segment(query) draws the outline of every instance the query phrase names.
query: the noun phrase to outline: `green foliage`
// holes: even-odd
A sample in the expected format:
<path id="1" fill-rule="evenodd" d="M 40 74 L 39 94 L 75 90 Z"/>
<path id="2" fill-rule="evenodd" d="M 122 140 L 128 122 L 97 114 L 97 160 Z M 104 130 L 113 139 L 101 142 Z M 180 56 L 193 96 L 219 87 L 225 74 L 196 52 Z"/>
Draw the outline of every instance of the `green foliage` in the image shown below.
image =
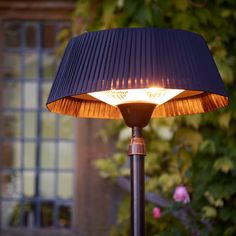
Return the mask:
<path id="1" fill-rule="evenodd" d="M 234 169 L 234 165 L 233 161 L 230 158 L 226 157 L 220 157 L 222 158 L 218 158 L 214 163 L 213 168 L 217 171 L 223 171 L 221 172 L 227 173 L 232 170 Z"/>
<path id="2" fill-rule="evenodd" d="M 148 147 L 148 154 L 146 160 L 145 172 L 148 177 L 146 183 L 146 191 L 155 193 L 171 201 L 174 188 L 180 184 L 185 184 L 191 194 L 191 211 L 183 208 L 189 214 L 188 226 L 182 222 L 172 209 L 157 220 L 152 218 L 153 203 L 146 203 L 146 219 L 147 235 L 204 235 L 225 236 L 236 235 L 236 138 L 236 82 L 235 78 L 236 72 L 236 0 L 216 0 L 212 1 L 200 0 L 107 0 L 103 1 L 95 0 L 81 0 L 77 2 L 77 7 L 73 17 L 73 32 L 79 33 L 107 28 L 122 27 L 139 27 L 148 26 L 184 29 L 194 31 L 204 36 L 212 53 L 229 92 L 230 100 L 230 106 L 223 110 L 208 114 L 152 120 L 145 129 L 144 134 Z M 100 133 L 104 141 L 109 141 L 110 138 L 117 139 L 116 148 L 117 152 L 109 160 L 99 160 L 96 164 L 101 172 L 101 176 L 114 179 L 120 175 L 128 175 L 127 165 L 125 160 L 127 146 L 129 142 L 129 131 L 123 126 L 122 122 L 111 122 L 107 128 Z M 129 202 L 126 198 L 121 205 L 118 217 L 117 227 L 113 228 L 111 235 L 116 236 L 122 236 L 129 235 Z M 162 209 L 164 212 L 168 209 Z"/>
<path id="3" fill-rule="evenodd" d="M 120 168 L 126 163 L 127 159 L 124 153 L 115 153 L 113 157 L 105 161 L 103 160 L 97 160 L 95 163 L 96 167 L 100 169 L 100 175 L 104 178 L 111 178 L 112 176 L 113 180 L 115 177 L 128 175 L 128 169 L 124 168 Z"/>

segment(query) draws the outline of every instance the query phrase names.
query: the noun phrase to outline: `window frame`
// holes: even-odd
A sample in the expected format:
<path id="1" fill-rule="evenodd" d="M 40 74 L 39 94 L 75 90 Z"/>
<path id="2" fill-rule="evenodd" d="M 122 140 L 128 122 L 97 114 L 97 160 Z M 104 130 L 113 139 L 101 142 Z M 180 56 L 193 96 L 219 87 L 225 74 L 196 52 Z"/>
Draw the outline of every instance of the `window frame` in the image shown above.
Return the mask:
<path id="1" fill-rule="evenodd" d="M 39 55 L 39 60 L 37 65 L 38 75 L 35 81 L 27 79 L 21 74 L 18 82 L 21 86 L 20 93 L 21 97 L 20 106 L 19 108 L 5 108 L 1 105 L 1 111 L 8 112 L 19 112 L 22 120 L 25 118 L 25 112 L 36 112 L 36 137 L 30 137 L 26 138 L 24 134 L 25 126 L 24 122 L 21 122 L 21 133 L 20 137 L 12 138 L 4 138 L 3 134 L 1 134 L 0 143 L 5 142 L 12 142 L 10 143 L 20 142 L 24 146 L 25 142 L 35 142 L 36 148 L 36 159 L 35 168 L 24 168 L 24 157 L 25 151 L 23 146 L 21 153 L 21 168 L 0 168 L 0 173 L 9 171 L 18 172 L 21 174 L 21 188 L 24 189 L 24 171 L 35 171 L 35 195 L 34 200 L 36 207 L 35 207 L 33 227 L 41 227 L 40 216 L 41 212 L 40 207 L 42 202 L 52 201 L 55 205 L 53 205 L 53 227 L 60 227 L 58 220 L 59 220 L 59 208 L 63 205 L 70 204 L 71 210 L 72 211 L 73 199 L 63 201 L 57 197 L 58 179 L 59 173 L 69 173 L 73 174 L 74 170 L 70 169 L 49 168 L 47 169 L 40 168 L 40 160 L 41 152 L 40 147 L 43 141 L 48 142 L 55 142 L 55 161 L 54 165 L 58 167 L 58 158 L 59 143 L 60 141 L 74 143 L 74 138 L 70 139 L 62 139 L 59 137 L 60 131 L 59 123 L 60 117 L 55 115 L 55 138 L 42 138 L 42 115 L 47 112 L 46 108 L 42 108 L 42 88 L 45 82 L 50 84 L 53 81 L 45 81 L 42 72 L 42 62 L 43 53 L 47 52 L 52 53 L 54 49 L 42 49 L 42 34 L 35 37 L 37 39 L 35 52 Z M 19 51 L 20 55 L 24 58 L 22 55 L 26 52 L 32 52 L 32 49 L 25 48 L 25 39 L 24 35 L 26 26 L 32 24 L 37 26 L 37 34 L 42 33 L 43 24 L 47 22 L 50 24 L 58 24 L 57 29 L 58 31 L 60 23 L 56 21 L 20 21 L 23 26 L 21 33 L 22 46 L 19 49 L 3 48 L 3 52 L 10 52 Z M 42 198 L 40 192 L 40 177 L 42 173 L 48 173 L 55 173 L 55 183 L 54 194 L 55 198 L 52 199 Z M 34 81 L 38 87 L 37 92 L 38 101 L 36 108 L 25 108 L 25 104 L 22 93 L 24 93 L 24 87 L 25 83 L 33 83 Z M 24 208 L 25 198 L 22 193 L 20 201 L 20 227 L 24 227 Z M 15 201 L 15 198 L 7 198 L 1 197 L 0 201 Z M 25 71 L 24 60 L 21 64 L 21 73 Z M 0 228 L 2 228 L 1 216 L 2 206 L 0 209 Z M 7 80 L 13 83 L 18 83 L 13 79 L 9 79 Z M 73 218 L 72 212 L 71 211 L 71 221 L 70 226 L 72 226 Z M 5 80 L 4 77 L 1 81 L 1 87 Z"/>

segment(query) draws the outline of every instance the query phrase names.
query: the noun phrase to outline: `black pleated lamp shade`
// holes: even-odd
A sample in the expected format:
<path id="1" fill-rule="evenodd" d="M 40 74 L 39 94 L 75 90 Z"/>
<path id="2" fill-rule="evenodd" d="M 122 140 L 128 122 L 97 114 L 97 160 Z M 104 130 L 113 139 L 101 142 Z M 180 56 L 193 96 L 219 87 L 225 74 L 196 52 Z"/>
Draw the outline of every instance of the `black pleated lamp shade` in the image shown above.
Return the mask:
<path id="1" fill-rule="evenodd" d="M 177 89 L 181 92 L 172 98 L 155 107 L 151 117 L 160 117 L 193 114 L 208 112 L 226 106 L 228 103 L 227 93 L 219 73 L 205 41 L 200 35 L 190 32 L 181 30 L 150 28 L 127 28 L 123 29 L 114 29 L 85 33 L 79 36 L 72 38 L 69 42 L 59 67 L 47 103 L 48 109 L 53 112 L 70 115 L 76 117 L 107 118 L 116 119 L 123 118 L 118 107 L 100 100 L 92 96 L 94 92 L 123 90 L 126 91 L 132 89 L 138 90 L 151 88 L 170 89 Z"/>

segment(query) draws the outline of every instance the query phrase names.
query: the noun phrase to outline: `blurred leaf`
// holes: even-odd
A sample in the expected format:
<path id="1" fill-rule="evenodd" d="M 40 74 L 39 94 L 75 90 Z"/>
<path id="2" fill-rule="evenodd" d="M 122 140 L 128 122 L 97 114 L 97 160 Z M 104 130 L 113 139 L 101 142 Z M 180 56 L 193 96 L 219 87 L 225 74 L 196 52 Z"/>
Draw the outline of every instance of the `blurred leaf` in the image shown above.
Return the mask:
<path id="1" fill-rule="evenodd" d="M 172 128 L 166 125 L 161 125 L 157 127 L 156 126 L 156 131 L 159 137 L 164 140 L 171 140 L 173 136 L 173 130 L 171 129 Z"/>
<path id="2" fill-rule="evenodd" d="M 225 128 L 227 128 L 225 129 L 229 128 L 229 124 L 231 119 L 231 112 L 227 112 L 223 113 L 222 115 L 220 115 L 218 119 L 220 127 Z"/>
<path id="3" fill-rule="evenodd" d="M 221 218 L 225 221 L 229 220 L 231 216 L 231 211 L 233 210 L 227 207 L 224 208 L 220 209 L 219 214 Z"/>
<path id="4" fill-rule="evenodd" d="M 223 236 L 234 236 L 236 233 L 236 227 L 234 226 L 232 226 L 228 228 L 227 227 L 226 231 L 225 231 Z"/>
<path id="5" fill-rule="evenodd" d="M 216 209 L 210 206 L 205 206 L 201 209 L 203 210 L 204 217 L 209 218 L 215 218 L 217 214 L 217 213 Z"/>
<path id="6" fill-rule="evenodd" d="M 185 116 L 186 124 L 193 127 L 197 130 L 198 129 L 200 124 L 201 124 L 201 120 L 202 116 L 200 115 L 191 115 L 189 116 Z"/>
<path id="7" fill-rule="evenodd" d="M 172 3 L 177 10 L 185 11 L 188 6 L 189 2 L 189 0 L 172 0 Z"/>
<path id="8" fill-rule="evenodd" d="M 230 65 L 228 65 L 225 61 L 220 59 L 221 60 L 217 60 L 216 58 L 216 62 L 219 69 L 221 75 L 225 83 L 232 83 L 234 80 L 234 76 L 233 71 Z M 222 52 L 219 56 L 219 58 L 223 57 L 221 56 Z M 219 54 L 222 51 L 218 51 Z"/>
<path id="9" fill-rule="evenodd" d="M 225 173 L 227 173 L 232 170 L 234 169 L 234 164 L 230 158 L 226 157 L 220 157 L 222 158 L 218 158 L 214 163 L 214 164 L 213 168 L 217 171 L 221 171 Z"/>
<path id="10" fill-rule="evenodd" d="M 125 127 L 121 129 L 119 133 L 119 139 L 122 140 L 126 140 L 131 138 L 131 129 L 129 127 Z"/>
<path id="11" fill-rule="evenodd" d="M 127 161 L 127 157 L 122 153 L 116 153 L 113 157 L 113 158 L 118 166 L 120 167 L 126 163 Z"/>
<path id="12" fill-rule="evenodd" d="M 121 176 L 130 176 L 130 169 L 128 168 L 122 168 L 119 173 Z"/>
<path id="13" fill-rule="evenodd" d="M 214 142 L 211 140 L 204 140 L 201 144 L 199 150 L 202 152 L 206 154 L 215 154 L 216 152 L 216 148 Z"/>
<path id="14" fill-rule="evenodd" d="M 158 179 L 157 177 L 155 178 L 149 178 L 149 179 L 145 181 L 145 191 L 150 192 L 156 192 L 158 188 Z"/>
<path id="15" fill-rule="evenodd" d="M 212 194 L 208 191 L 207 192 L 206 191 L 204 195 L 208 200 L 208 202 L 212 205 L 216 207 L 223 207 L 224 203 L 222 199 L 215 199 Z"/>
<path id="16" fill-rule="evenodd" d="M 105 29 L 108 28 L 114 27 L 113 22 L 115 21 L 113 21 L 115 9 L 117 5 L 116 1 L 104 1 L 103 8 L 103 13 L 102 18 L 103 26 Z"/>
<path id="17" fill-rule="evenodd" d="M 175 186 L 179 185 L 181 182 L 181 177 L 177 174 L 169 174 L 165 173 L 163 174 L 159 177 L 157 181 L 158 185 L 162 188 L 163 192 L 171 191 L 169 190 L 171 189 Z"/>
<path id="18" fill-rule="evenodd" d="M 226 9 L 224 9 L 223 11 L 222 9 L 221 15 L 223 18 L 227 18 L 231 16 L 232 12 L 230 10 Z"/>
<path id="19" fill-rule="evenodd" d="M 190 129 L 184 128 L 180 128 L 176 134 L 176 138 L 179 142 L 184 144 L 185 145 L 190 145 L 194 153 L 195 152 L 199 149 L 198 148 L 202 141 L 202 137 L 201 133 L 198 132 Z"/>
<path id="20" fill-rule="evenodd" d="M 160 171 L 160 167 L 161 168 L 159 163 L 157 159 L 159 157 L 155 154 L 157 153 L 152 153 L 148 152 L 147 157 L 145 160 L 145 173 L 148 175 L 154 175 Z"/>
<path id="21" fill-rule="evenodd" d="M 171 147 L 170 148 L 170 143 L 166 141 L 159 140 L 157 141 L 153 140 L 150 144 L 150 150 L 154 150 L 160 154 L 170 151 Z"/>

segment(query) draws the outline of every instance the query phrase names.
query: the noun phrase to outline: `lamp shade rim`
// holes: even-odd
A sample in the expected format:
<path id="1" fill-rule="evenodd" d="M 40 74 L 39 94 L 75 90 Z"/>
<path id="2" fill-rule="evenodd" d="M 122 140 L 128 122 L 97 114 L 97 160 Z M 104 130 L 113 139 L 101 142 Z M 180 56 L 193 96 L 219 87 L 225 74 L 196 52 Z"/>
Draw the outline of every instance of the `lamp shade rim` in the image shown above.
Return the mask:
<path id="1" fill-rule="evenodd" d="M 169 89 L 174 89 L 183 90 L 186 92 L 190 91 L 189 92 L 194 94 L 194 95 L 190 95 L 189 97 L 195 96 L 195 92 L 196 93 L 199 94 L 201 93 L 202 94 L 204 93 L 217 95 L 226 97 L 227 99 L 228 97 L 228 95 L 226 90 L 224 90 L 220 92 L 208 91 L 204 90 L 192 89 L 180 87 L 174 87 L 176 88 L 168 87 L 164 87 L 162 88 Z M 51 103 L 55 102 L 55 101 L 69 97 L 79 98 L 80 96 L 83 97 L 88 95 L 88 93 L 99 92 L 114 90 L 116 89 L 109 88 L 111 89 L 107 88 L 109 89 L 97 90 L 92 90 L 87 92 L 77 93 L 73 93 L 69 95 L 67 95 L 53 99 L 52 100 L 48 99 L 46 103 L 46 106 Z M 137 89 L 147 89 L 151 87 L 141 87 L 139 88 L 134 88 Z M 123 88 L 120 90 L 126 90 L 131 89 L 133 88 Z M 95 99 L 91 97 L 91 100 L 93 100 Z M 101 101 L 96 101 L 99 102 L 103 102 Z M 153 87 L 155 87 L 154 85 Z"/>
<path id="2" fill-rule="evenodd" d="M 77 37 L 81 37 L 82 35 L 91 34 L 103 33 L 111 31 L 122 31 L 126 30 L 131 31 L 129 30 L 138 31 L 142 30 L 146 31 L 150 30 L 167 31 L 174 31 L 179 32 L 177 31 L 188 34 L 192 34 L 201 38 L 201 39 L 205 39 L 201 35 L 196 32 L 183 29 L 177 28 L 159 27 L 153 27 L 149 26 L 151 27 L 123 27 L 125 28 L 119 27 L 107 29 L 103 29 L 91 31 L 85 31 L 78 35 L 71 38 L 71 40 L 76 40 Z"/>

